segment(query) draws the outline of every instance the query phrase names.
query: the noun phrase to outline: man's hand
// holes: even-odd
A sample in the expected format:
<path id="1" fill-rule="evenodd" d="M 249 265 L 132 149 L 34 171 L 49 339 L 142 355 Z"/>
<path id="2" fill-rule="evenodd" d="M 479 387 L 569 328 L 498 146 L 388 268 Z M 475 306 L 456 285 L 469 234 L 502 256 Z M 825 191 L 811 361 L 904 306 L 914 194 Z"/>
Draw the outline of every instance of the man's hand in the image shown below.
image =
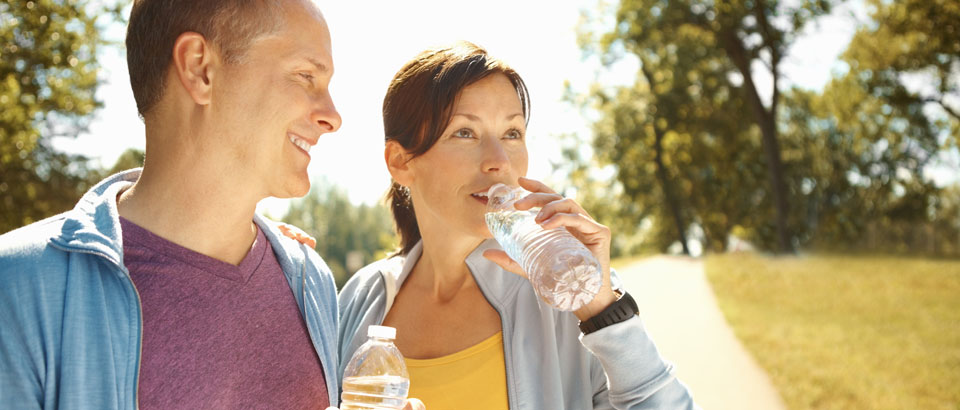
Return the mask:
<path id="1" fill-rule="evenodd" d="M 279 230 L 286 236 L 299 242 L 306 245 L 311 248 L 316 248 L 316 240 L 312 237 L 304 232 L 300 229 L 292 225 L 281 223 L 278 226 Z"/>

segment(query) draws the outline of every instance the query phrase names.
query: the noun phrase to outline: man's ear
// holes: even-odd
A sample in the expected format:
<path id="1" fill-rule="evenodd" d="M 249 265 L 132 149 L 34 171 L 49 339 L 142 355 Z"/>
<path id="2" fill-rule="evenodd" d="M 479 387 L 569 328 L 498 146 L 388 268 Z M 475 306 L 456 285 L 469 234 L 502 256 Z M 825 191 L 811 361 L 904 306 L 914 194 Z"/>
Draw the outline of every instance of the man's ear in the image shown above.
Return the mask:
<path id="1" fill-rule="evenodd" d="M 394 140 L 388 140 L 385 145 L 384 156 L 387 167 L 394 180 L 401 185 L 408 186 L 412 183 L 414 179 L 412 170 L 408 162 L 413 158 L 400 143 Z"/>
<path id="2" fill-rule="evenodd" d="M 212 91 L 212 83 L 213 65 L 215 61 L 215 54 L 207 41 L 201 34 L 194 32 L 183 32 L 176 40 L 173 49 L 173 69 L 184 89 L 198 105 L 206 105 L 210 102 Z"/>

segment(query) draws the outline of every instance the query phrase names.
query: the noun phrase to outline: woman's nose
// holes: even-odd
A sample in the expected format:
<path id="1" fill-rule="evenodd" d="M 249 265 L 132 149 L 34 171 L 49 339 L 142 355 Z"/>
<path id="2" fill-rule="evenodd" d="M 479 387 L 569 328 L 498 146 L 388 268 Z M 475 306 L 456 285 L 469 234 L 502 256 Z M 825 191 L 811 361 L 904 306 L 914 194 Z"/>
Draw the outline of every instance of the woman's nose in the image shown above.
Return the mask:
<path id="1" fill-rule="evenodd" d="M 510 164 L 509 157 L 502 142 L 499 140 L 489 140 L 484 142 L 483 157 L 481 165 L 484 172 L 504 172 L 509 170 Z"/>

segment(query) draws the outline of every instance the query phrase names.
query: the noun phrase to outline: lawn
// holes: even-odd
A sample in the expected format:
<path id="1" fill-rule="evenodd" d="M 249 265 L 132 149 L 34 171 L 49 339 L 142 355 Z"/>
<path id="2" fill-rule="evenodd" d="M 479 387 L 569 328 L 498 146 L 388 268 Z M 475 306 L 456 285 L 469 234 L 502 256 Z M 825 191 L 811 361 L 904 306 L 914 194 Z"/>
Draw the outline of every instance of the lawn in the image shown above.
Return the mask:
<path id="1" fill-rule="evenodd" d="M 727 254 L 707 257 L 706 272 L 721 309 L 738 337 L 766 371 L 790 409 L 960 409 L 960 261 L 858 256 L 808 256 L 775 258 L 751 254 Z"/>

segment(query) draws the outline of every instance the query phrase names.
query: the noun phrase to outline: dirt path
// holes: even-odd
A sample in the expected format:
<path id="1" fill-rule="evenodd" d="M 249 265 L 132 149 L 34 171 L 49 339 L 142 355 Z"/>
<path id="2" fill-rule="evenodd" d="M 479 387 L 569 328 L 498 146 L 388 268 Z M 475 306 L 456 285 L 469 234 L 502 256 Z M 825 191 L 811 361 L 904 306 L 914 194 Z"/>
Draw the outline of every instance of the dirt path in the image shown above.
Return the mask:
<path id="1" fill-rule="evenodd" d="M 626 288 L 637 301 L 646 326 L 664 357 L 676 365 L 676 374 L 690 389 L 699 405 L 705 409 L 720 409 L 743 410 L 757 409 L 772 410 L 785 409 L 784 404 L 765 373 L 737 340 L 718 307 L 714 295 L 706 279 L 702 262 L 691 258 L 659 256 L 639 261 L 619 271 Z"/>

